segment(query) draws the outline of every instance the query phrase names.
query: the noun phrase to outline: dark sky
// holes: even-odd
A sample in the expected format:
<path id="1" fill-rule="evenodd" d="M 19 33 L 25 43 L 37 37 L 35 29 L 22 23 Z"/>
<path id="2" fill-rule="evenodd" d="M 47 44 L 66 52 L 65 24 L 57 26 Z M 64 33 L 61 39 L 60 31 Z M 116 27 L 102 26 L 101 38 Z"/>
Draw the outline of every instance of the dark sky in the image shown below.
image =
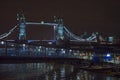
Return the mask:
<path id="1" fill-rule="evenodd" d="M 27 21 L 38 21 L 38 22 L 43 20 L 45 21 L 52 22 L 53 18 L 54 15 L 59 16 L 63 18 L 64 19 L 64 23 L 67 27 L 68 29 L 74 33 L 79 35 L 86 31 L 87 32 L 89 33 L 94 32 L 99 32 L 102 34 L 119 35 L 120 27 L 120 5 L 119 0 L 3 0 L 1 1 L 0 2 L 0 34 L 1 34 L 8 31 L 10 29 L 16 24 L 17 24 L 16 18 L 16 14 L 21 11 L 23 11 L 25 15 Z M 30 31 L 35 33 L 36 32 L 34 28 L 29 30 L 32 30 Z"/>

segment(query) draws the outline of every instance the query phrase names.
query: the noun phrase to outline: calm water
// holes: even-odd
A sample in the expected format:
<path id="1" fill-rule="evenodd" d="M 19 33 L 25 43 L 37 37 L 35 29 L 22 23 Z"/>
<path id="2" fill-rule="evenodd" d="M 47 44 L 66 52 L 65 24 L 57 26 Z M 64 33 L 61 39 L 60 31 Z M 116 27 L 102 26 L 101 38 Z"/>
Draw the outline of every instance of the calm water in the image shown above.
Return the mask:
<path id="1" fill-rule="evenodd" d="M 79 69 L 79 66 L 77 65 L 69 65 L 65 64 L 49 63 L 23 63 L 21 64 L 0 64 L 0 80 L 120 80 L 119 78 L 115 77 L 105 76 L 105 75 L 89 72 Z"/>

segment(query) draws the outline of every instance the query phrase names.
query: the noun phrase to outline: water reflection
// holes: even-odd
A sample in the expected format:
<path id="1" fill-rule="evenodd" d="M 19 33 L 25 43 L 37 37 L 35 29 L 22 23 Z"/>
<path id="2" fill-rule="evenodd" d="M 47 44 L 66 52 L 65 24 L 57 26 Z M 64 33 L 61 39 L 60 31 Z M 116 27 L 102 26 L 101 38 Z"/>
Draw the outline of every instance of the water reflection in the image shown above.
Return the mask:
<path id="1" fill-rule="evenodd" d="M 90 72 L 89 72 L 82 70 L 79 69 L 79 66 L 69 65 L 62 64 L 52 63 L 26 63 L 22 64 L 0 64 L 0 80 L 120 80 L 120 79 L 114 77 L 104 76 L 103 75 Z"/>

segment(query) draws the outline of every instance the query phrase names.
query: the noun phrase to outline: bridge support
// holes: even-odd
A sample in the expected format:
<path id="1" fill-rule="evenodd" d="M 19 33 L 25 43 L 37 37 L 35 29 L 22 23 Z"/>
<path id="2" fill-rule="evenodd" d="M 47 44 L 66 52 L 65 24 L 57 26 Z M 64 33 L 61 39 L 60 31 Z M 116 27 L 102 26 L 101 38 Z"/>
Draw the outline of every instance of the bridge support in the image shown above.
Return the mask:
<path id="1" fill-rule="evenodd" d="M 25 27 L 26 29 L 26 24 L 24 14 L 17 14 L 17 21 L 18 19 L 20 23 L 19 26 L 19 30 L 20 28 L 19 33 L 19 40 L 25 40 L 26 38 L 26 31 Z"/>
<path id="2" fill-rule="evenodd" d="M 63 25 L 61 24 L 58 25 L 57 36 L 57 40 L 60 40 L 58 39 L 63 40 L 64 39 L 63 30 Z"/>
<path id="3" fill-rule="evenodd" d="M 55 17 L 55 22 L 58 24 L 57 29 L 57 35 L 56 40 L 63 40 L 64 38 L 64 36 L 63 31 L 64 33 L 63 28 L 64 28 L 63 25 L 63 21 L 60 17 L 60 19 L 56 19 Z"/>

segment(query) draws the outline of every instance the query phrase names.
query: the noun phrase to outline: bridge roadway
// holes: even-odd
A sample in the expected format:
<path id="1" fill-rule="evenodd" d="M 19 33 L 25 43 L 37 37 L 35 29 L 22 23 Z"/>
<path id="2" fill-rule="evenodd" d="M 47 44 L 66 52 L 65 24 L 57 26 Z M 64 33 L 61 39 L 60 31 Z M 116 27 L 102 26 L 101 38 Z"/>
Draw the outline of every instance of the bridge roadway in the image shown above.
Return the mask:
<path id="1" fill-rule="evenodd" d="M 5 42 L 9 43 L 22 44 L 30 45 L 37 46 L 42 46 L 50 48 L 62 48 L 69 49 L 78 50 L 93 51 L 97 51 L 95 50 L 100 51 L 106 51 L 115 52 L 119 52 L 120 54 L 120 44 L 115 44 L 105 43 L 103 44 L 102 42 L 102 44 L 94 42 L 83 42 L 75 41 L 63 40 L 65 41 L 61 40 L 56 41 L 54 40 L 6 40 Z"/>

